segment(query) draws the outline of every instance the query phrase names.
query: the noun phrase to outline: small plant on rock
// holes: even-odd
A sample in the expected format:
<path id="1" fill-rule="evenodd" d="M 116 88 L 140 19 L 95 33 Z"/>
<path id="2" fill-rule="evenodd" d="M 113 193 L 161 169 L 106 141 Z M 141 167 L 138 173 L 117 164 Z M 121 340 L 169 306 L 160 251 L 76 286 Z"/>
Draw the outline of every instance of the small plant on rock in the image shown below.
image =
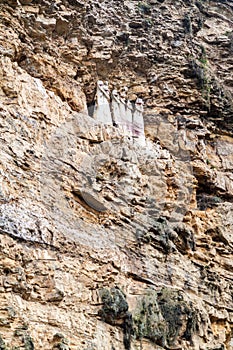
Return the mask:
<path id="1" fill-rule="evenodd" d="M 132 322 L 132 316 L 128 309 L 128 305 L 125 294 L 119 288 L 115 287 L 110 289 L 111 290 L 105 288 L 100 291 L 100 295 L 102 300 L 103 305 L 101 310 L 99 312 L 100 317 L 101 315 L 102 320 L 112 325 L 118 325 L 122 327 L 124 335 L 123 342 L 126 350 L 130 350 L 131 346 Z"/>
<path id="2" fill-rule="evenodd" d="M 8 349 L 4 341 L 0 335 L 0 350 L 8 350 Z"/>
<path id="3" fill-rule="evenodd" d="M 145 2 L 138 2 L 138 7 L 142 13 L 143 12 L 144 14 L 148 14 L 146 15 L 150 14 L 151 11 L 150 6 L 150 5 Z"/>

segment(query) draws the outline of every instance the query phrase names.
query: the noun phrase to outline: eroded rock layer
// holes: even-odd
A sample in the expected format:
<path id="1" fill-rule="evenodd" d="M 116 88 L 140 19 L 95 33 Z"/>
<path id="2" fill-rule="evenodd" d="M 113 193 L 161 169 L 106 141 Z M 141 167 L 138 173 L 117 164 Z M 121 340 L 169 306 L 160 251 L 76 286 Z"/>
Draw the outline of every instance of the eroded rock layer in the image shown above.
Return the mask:
<path id="1" fill-rule="evenodd" d="M 59 0 L 55 2 L 39 0 L 0 1 L 0 261 L 0 349 L 124 350 L 181 349 L 208 350 L 233 349 L 233 182 L 232 93 L 233 9 L 231 0 L 219 1 L 197 0 L 105 1 Z M 130 103 L 143 98 L 146 145 L 141 145 L 123 134 L 116 126 L 102 124 L 93 118 L 96 81 L 108 81 L 111 90 L 127 86 Z"/>

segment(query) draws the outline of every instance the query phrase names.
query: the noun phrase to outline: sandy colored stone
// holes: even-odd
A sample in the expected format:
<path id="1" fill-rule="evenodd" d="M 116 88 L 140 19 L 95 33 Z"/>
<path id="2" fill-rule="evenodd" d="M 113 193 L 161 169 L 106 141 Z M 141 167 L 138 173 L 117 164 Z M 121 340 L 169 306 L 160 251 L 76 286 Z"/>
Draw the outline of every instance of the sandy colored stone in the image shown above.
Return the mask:
<path id="1" fill-rule="evenodd" d="M 6 349 L 120 350 L 157 349 L 229 350 L 233 349 L 232 258 L 233 236 L 233 209 L 232 68 L 232 6 L 229 0 L 204 2 L 182 1 L 91 1 L 75 0 L 50 2 L 46 1 L 12 0 L 7 2 L 0 1 L 0 250 L 0 348 Z M 127 86 L 129 99 L 133 102 L 138 98 L 143 98 L 146 142 L 145 147 L 140 147 L 113 126 L 103 125 L 92 119 L 97 80 L 108 81 L 110 90 Z M 152 321 L 146 324 L 157 326 L 134 334 L 131 328 L 152 315 Z M 112 295 L 113 300 L 103 301 L 104 290 L 107 296 Z M 138 320 L 143 301 L 147 308 Z M 157 328 L 161 337 L 155 334 Z"/>

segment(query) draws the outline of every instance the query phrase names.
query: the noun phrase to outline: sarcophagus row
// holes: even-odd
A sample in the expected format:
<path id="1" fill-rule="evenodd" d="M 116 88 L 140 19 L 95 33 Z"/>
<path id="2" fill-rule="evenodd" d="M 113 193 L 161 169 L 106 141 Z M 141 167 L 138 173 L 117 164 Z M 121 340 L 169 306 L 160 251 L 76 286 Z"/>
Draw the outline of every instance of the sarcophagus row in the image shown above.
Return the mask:
<path id="1" fill-rule="evenodd" d="M 93 117 L 97 120 L 104 124 L 112 125 L 120 129 L 124 136 L 132 137 L 138 144 L 144 145 L 145 143 L 144 125 L 143 114 L 143 101 L 140 97 L 136 99 L 135 103 L 132 103 L 128 100 L 127 95 L 128 89 L 125 87 L 119 92 L 115 89 L 112 90 L 111 95 L 110 94 L 108 83 L 99 80 L 97 83 L 97 89 L 95 103 L 94 113 Z"/>

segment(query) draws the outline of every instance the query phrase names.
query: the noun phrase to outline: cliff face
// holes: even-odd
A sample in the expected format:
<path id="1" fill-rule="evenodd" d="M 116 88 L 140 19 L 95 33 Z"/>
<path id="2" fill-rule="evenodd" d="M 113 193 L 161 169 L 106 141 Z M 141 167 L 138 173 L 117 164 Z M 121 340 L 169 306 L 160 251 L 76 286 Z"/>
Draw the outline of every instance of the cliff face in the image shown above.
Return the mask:
<path id="1" fill-rule="evenodd" d="M 233 117 L 232 95 L 233 7 L 231 1 L 154 0 L 148 1 L 100 1 L 64 0 L 53 2 L 38 0 L 0 1 L 0 148 L 0 255 L 1 280 L 0 287 L 0 349 L 61 349 L 65 350 L 184 349 L 207 350 L 233 349 L 233 264 L 232 259 L 233 237 L 233 139 L 232 135 Z M 145 148 L 122 136 L 117 128 L 97 123 L 92 116 L 97 79 L 108 80 L 111 88 L 129 87 L 129 99 L 143 98 L 146 141 Z"/>

